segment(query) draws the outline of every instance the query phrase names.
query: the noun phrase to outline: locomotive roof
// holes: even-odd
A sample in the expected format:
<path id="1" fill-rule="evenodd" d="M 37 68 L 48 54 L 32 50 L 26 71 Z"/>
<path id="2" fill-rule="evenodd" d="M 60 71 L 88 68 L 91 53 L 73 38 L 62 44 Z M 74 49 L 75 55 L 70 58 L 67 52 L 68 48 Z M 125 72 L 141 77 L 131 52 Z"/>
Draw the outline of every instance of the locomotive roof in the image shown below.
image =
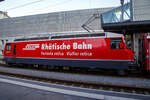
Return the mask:
<path id="1" fill-rule="evenodd" d="M 37 36 L 37 35 L 25 37 L 16 37 L 10 41 L 7 42 L 19 42 L 28 41 L 32 41 L 47 40 L 58 39 L 62 39 L 77 38 L 81 38 L 96 37 L 108 38 L 115 37 L 120 37 L 124 35 L 120 34 L 107 32 L 94 32 L 90 33 L 84 32 L 71 33 L 67 33 L 63 32 L 64 33 L 53 33 L 45 34 L 41 34 Z"/>

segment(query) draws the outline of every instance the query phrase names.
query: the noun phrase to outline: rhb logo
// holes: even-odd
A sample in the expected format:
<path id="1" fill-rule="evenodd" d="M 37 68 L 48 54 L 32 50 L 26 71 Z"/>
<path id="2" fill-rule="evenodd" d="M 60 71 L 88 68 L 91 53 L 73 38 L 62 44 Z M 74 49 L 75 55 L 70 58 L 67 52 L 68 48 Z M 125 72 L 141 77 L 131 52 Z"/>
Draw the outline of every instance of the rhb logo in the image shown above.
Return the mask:
<path id="1" fill-rule="evenodd" d="M 22 49 L 24 50 L 35 50 L 40 47 L 40 44 L 28 44 L 25 46 L 26 47 Z"/>

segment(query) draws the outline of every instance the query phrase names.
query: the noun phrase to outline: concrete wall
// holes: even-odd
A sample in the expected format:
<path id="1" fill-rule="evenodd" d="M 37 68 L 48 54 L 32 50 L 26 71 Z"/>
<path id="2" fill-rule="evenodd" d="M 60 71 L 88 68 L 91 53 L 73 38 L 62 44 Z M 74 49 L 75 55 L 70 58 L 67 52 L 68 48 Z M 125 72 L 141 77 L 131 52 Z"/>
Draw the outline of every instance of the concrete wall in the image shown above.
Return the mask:
<path id="1" fill-rule="evenodd" d="M 1 40 L 0 38 L 0 55 L 3 55 L 4 47 L 6 43 L 6 39 Z"/>
<path id="2" fill-rule="evenodd" d="M 3 55 L 4 47 L 6 43 L 6 40 L 3 39 L 2 41 L 0 38 L 0 63 L 5 63 L 1 60 L 3 59 Z"/>
<path id="3" fill-rule="evenodd" d="M 26 35 L 31 34 L 41 33 L 54 32 L 72 31 L 86 31 L 80 26 L 83 24 L 95 13 L 99 13 L 100 14 L 113 8 L 98 8 L 100 9 L 95 9 L 77 10 L 73 11 L 59 12 L 53 13 L 43 14 L 28 16 L 13 18 L 1 19 L 0 22 L 0 34 L 1 38 L 6 37 L 10 37 Z M 101 27 L 101 22 L 100 18 L 92 22 L 90 26 L 95 30 L 102 30 Z"/>
<path id="4" fill-rule="evenodd" d="M 146 20 L 150 20 L 150 0 L 132 0 L 133 14 L 133 21 L 139 21 Z"/>
<path id="5" fill-rule="evenodd" d="M 2 40 L 0 40 L 0 55 L 2 55 L 2 49 L 3 47 Z"/>
<path id="6" fill-rule="evenodd" d="M 4 48 L 4 44 L 6 43 L 6 40 L 9 40 L 15 37 L 22 36 L 31 36 L 37 34 L 43 34 L 51 32 L 57 32 L 72 31 L 70 32 L 77 31 L 86 31 L 81 27 L 93 14 L 98 13 L 100 14 L 104 12 L 113 9 L 111 8 L 99 8 L 97 9 L 91 9 L 81 10 L 69 11 L 52 13 L 35 15 L 27 16 L 12 18 L 1 19 L 0 22 L 0 55 L 2 55 L 2 52 Z M 101 18 L 95 20 L 89 25 L 92 29 L 97 30 L 102 30 L 101 25 Z"/>

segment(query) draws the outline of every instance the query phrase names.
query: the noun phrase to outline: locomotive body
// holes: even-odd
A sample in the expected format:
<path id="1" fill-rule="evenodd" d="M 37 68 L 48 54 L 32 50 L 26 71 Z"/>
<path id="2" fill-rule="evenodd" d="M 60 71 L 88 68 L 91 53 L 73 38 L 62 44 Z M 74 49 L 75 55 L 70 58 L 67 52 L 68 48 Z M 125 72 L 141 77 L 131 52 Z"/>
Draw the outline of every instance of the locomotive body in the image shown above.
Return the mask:
<path id="1" fill-rule="evenodd" d="M 123 71 L 123 70 L 128 69 L 129 64 L 133 63 L 134 59 L 134 55 L 132 50 L 127 49 L 126 46 L 123 35 L 112 33 L 108 33 L 105 32 L 101 33 L 97 33 L 67 34 L 52 35 L 47 39 L 42 40 L 38 39 L 37 40 L 21 39 L 17 41 L 12 42 L 8 42 L 5 47 L 4 54 L 4 59 L 7 64 L 37 64 L 41 65 L 60 66 L 81 67 L 96 68 L 111 69 L 115 69 Z"/>

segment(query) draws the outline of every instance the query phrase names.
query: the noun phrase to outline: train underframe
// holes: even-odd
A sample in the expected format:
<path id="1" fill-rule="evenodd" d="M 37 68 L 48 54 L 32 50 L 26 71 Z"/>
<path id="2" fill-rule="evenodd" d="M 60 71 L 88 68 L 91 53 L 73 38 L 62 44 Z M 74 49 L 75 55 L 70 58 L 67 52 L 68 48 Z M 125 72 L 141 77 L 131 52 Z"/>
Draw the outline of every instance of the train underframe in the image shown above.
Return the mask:
<path id="1" fill-rule="evenodd" d="M 128 70 L 133 70 L 137 69 L 137 67 L 134 61 L 130 61 L 109 60 L 105 61 L 107 60 L 87 60 L 83 59 L 81 60 L 75 59 L 77 60 L 63 59 L 45 59 L 29 58 L 17 58 L 9 57 L 5 57 L 4 59 L 7 65 L 8 64 L 24 64 L 33 65 L 50 66 L 48 67 L 55 66 L 65 67 L 68 66 L 66 67 L 77 68 L 81 68 L 98 69 L 114 70 L 118 71 L 119 75 L 125 75 L 125 71 Z"/>

